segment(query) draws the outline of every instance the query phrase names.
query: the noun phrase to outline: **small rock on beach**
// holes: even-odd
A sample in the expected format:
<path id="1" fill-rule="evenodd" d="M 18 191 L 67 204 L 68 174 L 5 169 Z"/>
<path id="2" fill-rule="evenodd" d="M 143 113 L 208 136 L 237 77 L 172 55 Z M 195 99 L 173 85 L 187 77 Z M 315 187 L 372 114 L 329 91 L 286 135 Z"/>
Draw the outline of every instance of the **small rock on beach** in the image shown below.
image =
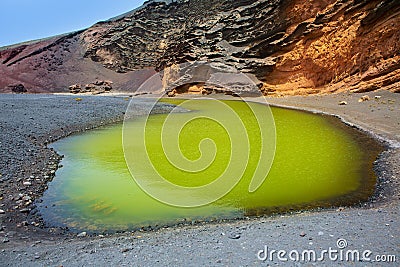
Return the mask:
<path id="1" fill-rule="evenodd" d="M 87 236 L 87 232 L 82 232 L 78 234 L 77 237 L 86 237 Z"/>

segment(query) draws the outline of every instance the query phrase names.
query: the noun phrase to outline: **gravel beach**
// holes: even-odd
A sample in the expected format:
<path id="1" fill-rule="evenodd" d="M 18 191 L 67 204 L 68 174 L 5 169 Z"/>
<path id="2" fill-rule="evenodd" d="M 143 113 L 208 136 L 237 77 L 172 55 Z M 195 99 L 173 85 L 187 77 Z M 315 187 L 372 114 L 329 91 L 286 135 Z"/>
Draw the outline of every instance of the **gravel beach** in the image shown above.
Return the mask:
<path id="1" fill-rule="evenodd" d="M 296 265 L 335 266 L 398 266 L 400 259 L 400 184 L 400 95 L 384 91 L 369 93 L 370 101 L 358 102 L 362 94 L 343 94 L 324 96 L 269 98 L 268 102 L 274 105 L 295 108 L 336 115 L 349 124 L 357 127 L 382 141 L 387 147 L 375 164 L 375 168 L 378 178 L 377 192 L 368 203 L 363 203 L 358 206 L 327 209 L 319 211 L 307 211 L 267 217 L 249 218 L 241 220 L 185 225 L 146 232 L 130 232 L 104 236 L 86 236 L 78 237 L 56 228 L 45 228 L 39 216 L 35 215 L 34 200 L 41 196 L 48 182 L 52 180 L 61 158 L 56 152 L 46 147 L 47 144 L 73 133 L 90 129 L 122 120 L 130 99 L 119 96 L 78 96 L 42 95 L 0 95 L 0 189 L 0 266 L 84 266 L 88 265 L 103 266 L 117 265 L 122 266 L 197 266 L 201 265 L 216 266 Z M 268 258 L 263 261 L 264 249 L 292 251 L 314 250 L 319 257 L 322 250 L 338 249 L 338 238 L 347 243 L 343 250 L 372 251 L 370 257 L 395 255 L 397 262 L 347 262 L 339 259 L 333 260 L 326 256 L 323 261 L 305 261 L 279 260 L 276 252 L 272 261 Z M 148 104 L 146 98 L 135 98 L 139 116 L 142 107 Z M 259 99 L 248 99 L 255 102 Z"/>

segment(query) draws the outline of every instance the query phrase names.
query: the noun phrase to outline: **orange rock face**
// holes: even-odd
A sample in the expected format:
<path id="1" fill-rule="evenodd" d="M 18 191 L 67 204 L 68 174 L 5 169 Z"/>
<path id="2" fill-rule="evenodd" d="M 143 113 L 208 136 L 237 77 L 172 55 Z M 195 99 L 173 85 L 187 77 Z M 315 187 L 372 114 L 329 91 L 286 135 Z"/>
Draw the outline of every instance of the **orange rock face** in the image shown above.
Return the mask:
<path id="1" fill-rule="evenodd" d="M 318 16 L 309 20 L 314 25 L 309 32 L 296 42 L 277 54 L 279 59 L 272 72 L 266 75 L 264 87 L 265 93 L 279 95 L 284 95 L 338 92 L 346 90 L 357 92 L 366 92 L 382 88 L 394 91 L 400 86 L 400 58 L 399 54 L 400 48 L 400 25 L 399 8 L 392 0 L 392 5 L 380 10 L 375 0 L 356 8 L 345 4 L 339 5 L 330 0 L 331 4 L 318 11 Z M 290 19 L 296 22 L 291 28 L 295 27 L 300 14 L 307 14 L 307 10 L 316 10 L 308 5 L 301 5 L 302 1 L 294 1 L 297 3 L 287 9 Z M 295 11 L 292 17 L 291 19 L 291 11 Z M 330 1 L 315 1 L 325 3 Z M 307 19 L 303 15 L 302 19 Z"/>
<path id="2" fill-rule="evenodd" d="M 134 91 L 149 77 L 157 71 L 165 70 L 162 88 L 170 92 L 173 88 L 167 88 L 168 81 L 174 80 L 177 73 L 173 66 L 186 62 L 204 61 L 225 64 L 251 76 L 264 94 L 273 96 L 319 94 L 345 91 L 364 92 L 385 88 L 394 92 L 400 91 L 400 0 L 350 0 L 346 1 L 332 0 L 241 0 L 235 1 L 213 0 L 191 0 L 167 3 L 160 1 L 147 1 L 143 7 L 108 21 L 98 23 L 86 30 L 30 43 L 0 49 L 0 92 L 11 92 L 10 85 L 21 84 L 30 92 L 68 92 L 71 84 L 86 85 L 98 80 L 112 80 L 114 91 Z M 213 90 L 195 85 L 190 85 L 176 90 L 197 94 L 208 93 Z"/>

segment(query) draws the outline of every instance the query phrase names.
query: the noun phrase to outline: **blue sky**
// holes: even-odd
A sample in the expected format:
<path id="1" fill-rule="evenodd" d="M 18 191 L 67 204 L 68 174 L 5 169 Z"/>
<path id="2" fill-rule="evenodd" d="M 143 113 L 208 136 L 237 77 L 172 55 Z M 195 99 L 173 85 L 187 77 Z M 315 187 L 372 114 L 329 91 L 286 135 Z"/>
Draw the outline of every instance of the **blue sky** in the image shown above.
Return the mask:
<path id="1" fill-rule="evenodd" d="M 0 0 L 0 47 L 25 41 L 43 38 L 82 29 L 90 26 L 99 21 L 108 19 L 129 11 L 141 5 L 145 0 Z"/>

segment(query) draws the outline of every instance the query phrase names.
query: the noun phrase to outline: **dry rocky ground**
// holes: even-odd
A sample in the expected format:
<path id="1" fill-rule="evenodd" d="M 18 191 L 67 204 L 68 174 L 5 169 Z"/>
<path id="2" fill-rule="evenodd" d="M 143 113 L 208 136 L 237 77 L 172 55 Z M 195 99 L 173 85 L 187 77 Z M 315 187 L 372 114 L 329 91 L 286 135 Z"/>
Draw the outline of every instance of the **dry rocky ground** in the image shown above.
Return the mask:
<path id="1" fill-rule="evenodd" d="M 31 95 L 1 95 L 0 143 L 1 147 L 1 208 L 5 213 L 0 215 L 1 222 L 0 241 L 0 266 L 82 266 L 86 265 L 105 266 L 115 265 L 168 266 L 189 266 L 208 265 L 212 266 L 299 265 L 295 262 L 279 262 L 275 254 L 274 261 L 260 261 L 256 254 L 266 246 L 271 250 L 298 250 L 313 249 L 318 252 L 331 247 L 336 250 L 336 241 L 341 237 L 348 241 L 348 249 L 371 250 L 374 256 L 380 254 L 396 255 L 397 263 L 374 263 L 362 262 L 350 263 L 338 261 L 310 262 L 309 265 L 376 266 L 398 266 L 400 238 L 399 208 L 400 150 L 400 95 L 384 91 L 369 93 L 370 101 L 358 102 L 362 95 L 345 93 L 337 95 L 304 97 L 271 98 L 267 100 L 273 104 L 339 115 L 347 122 L 357 126 L 385 142 L 388 148 L 375 163 L 375 170 L 378 176 L 377 192 L 369 202 L 353 207 L 345 207 L 280 215 L 269 217 L 248 218 L 241 220 L 178 226 L 149 232 L 132 232 L 103 236 L 88 236 L 78 237 L 74 234 L 64 233 L 62 229 L 42 228 L 40 218 L 27 213 L 33 204 L 25 205 L 41 194 L 57 166 L 57 154 L 46 148 L 44 144 L 77 131 L 88 129 L 121 119 L 128 101 L 122 97 L 95 97 L 83 96 L 79 102 L 75 96 Z M 146 105 L 146 99 L 137 98 L 138 114 L 142 105 Z M 348 105 L 338 105 L 342 101 L 346 101 Z"/>

